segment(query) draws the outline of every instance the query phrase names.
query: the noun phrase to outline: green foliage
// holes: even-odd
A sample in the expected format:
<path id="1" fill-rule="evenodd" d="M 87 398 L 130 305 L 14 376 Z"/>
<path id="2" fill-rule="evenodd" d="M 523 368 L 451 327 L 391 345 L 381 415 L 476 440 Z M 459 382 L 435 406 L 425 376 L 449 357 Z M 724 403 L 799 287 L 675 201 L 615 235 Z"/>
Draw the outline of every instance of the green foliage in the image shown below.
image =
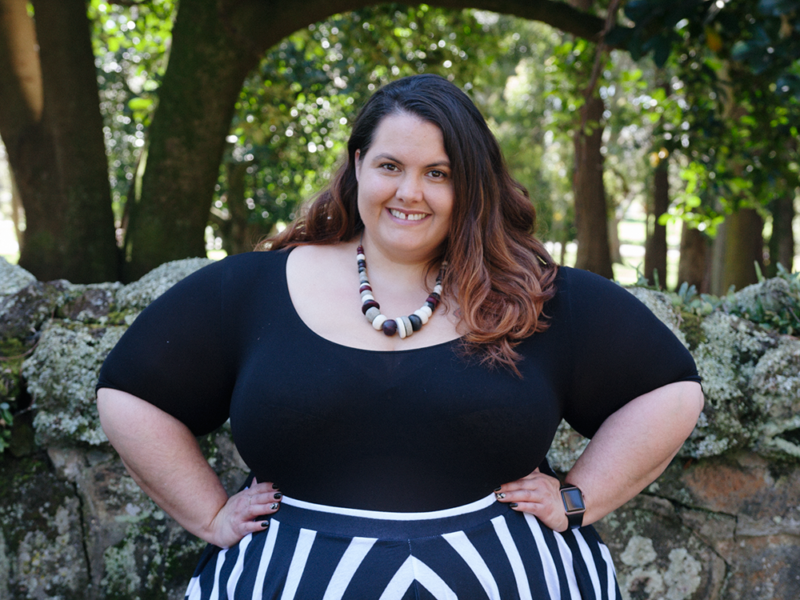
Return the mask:
<path id="1" fill-rule="evenodd" d="M 214 204 L 218 227 L 240 210 L 229 204 L 230 200 L 246 202 L 246 221 L 266 233 L 277 224 L 293 218 L 297 206 L 326 185 L 344 150 L 354 112 L 377 87 L 402 76 L 429 71 L 446 77 L 468 92 L 489 119 L 508 156 L 514 156 L 513 172 L 540 202 L 539 207 L 548 207 L 549 183 L 541 174 L 544 105 L 529 84 L 518 94 L 506 87 L 521 61 L 530 56 L 530 68 L 540 69 L 554 42 L 551 29 L 522 20 L 478 11 L 452 11 L 391 3 L 336 16 L 293 34 L 265 55 L 258 69 L 247 80 L 238 103 Z M 241 201 L 232 192 L 227 175 L 232 164 L 246 164 L 245 191 Z"/>
<path id="2" fill-rule="evenodd" d="M 88 14 L 93 26 L 93 41 L 97 67 L 97 76 L 100 99 L 100 108 L 104 118 L 104 133 L 109 164 L 109 173 L 115 214 L 118 221 L 122 221 L 125 203 L 134 196 L 138 165 L 146 142 L 146 133 L 157 103 L 157 93 L 166 68 L 169 46 L 171 42 L 172 19 L 177 4 L 172 0 L 155 0 L 138 3 L 115 3 L 108 0 L 92 0 L 88 7 Z"/>
<path id="3" fill-rule="evenodd" d="M 635 23 L 633 28 L 618 28 L 610 33 L 609 41 L 628 49 L 636 61 L 651 53 L 655 62 L 669 73 L 677 110 L 664 112 L 663 131 L 666 150 L 682 154 L 682 176 L 687 182 L 686 190 L 679 196 L 671 214 L 703 228 L 712 235 L 725 214 L 743 207 L 767 206 L 772 198 L 790 193 L 798 184 L 797 172 L 792 168 L 800 107 L 800 25 L 797 19 L 798 0 L 728 0 L 717 2 L 690 0 L 668 3 L 652 0 L 636 0 L 625 5 L 625 15 Z"/>

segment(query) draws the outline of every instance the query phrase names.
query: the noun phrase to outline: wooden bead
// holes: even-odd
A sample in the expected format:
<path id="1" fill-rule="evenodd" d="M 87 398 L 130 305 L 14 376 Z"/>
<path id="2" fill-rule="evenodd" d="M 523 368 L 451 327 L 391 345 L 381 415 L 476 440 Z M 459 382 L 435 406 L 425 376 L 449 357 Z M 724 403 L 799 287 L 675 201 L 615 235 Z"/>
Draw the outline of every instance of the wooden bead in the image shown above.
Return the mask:
<path id="1" fill-rule="evenodd" d="M 387 319 L 383 324 L 382 329 L 383 333 L 388 336 L 393 336 L 397 331 L 397 322 L 391 319 Z"/>
<path id="2" fill-rule="evenodd" d="M 371 307 L 366 311 L 365 316 L 370 323 L 372 323 L 376 317 L 380 315 L 381 314 L 379 308 L 373 307 Z"/>
<path id="3" fill-rule="evenodd" d="M 372 300 L 368 300 L 362 304 L 362 313 L 365 314 L 370 308 L 374 307 L 379 309 L 381 307 L 380 306 L 376 301 Z"/>
<path id="4" fill-rule="evenodd" d="M 421 319 L 417 314 L 412 314 L 407 317 L 411 324 L 413 331 L 415 332 L 420 330 L 423 324 Z"/>
<path id="5" fill-rule="evenodd" d="M 418 309 L 418 310 L 414 312 L 414 315 L 418 317 L 421 321 L 423 325 L 427 323 L 429 318 L 429 316 L 426 311 L 421 310 L 423 309 Z"/>
<path id="6" fill-rule="evenodd" d="M 433 313 L 433 311 L 430 306 L 425 305 L 419 309 L 419 311 L 424 312 L 429 319 Z"/>

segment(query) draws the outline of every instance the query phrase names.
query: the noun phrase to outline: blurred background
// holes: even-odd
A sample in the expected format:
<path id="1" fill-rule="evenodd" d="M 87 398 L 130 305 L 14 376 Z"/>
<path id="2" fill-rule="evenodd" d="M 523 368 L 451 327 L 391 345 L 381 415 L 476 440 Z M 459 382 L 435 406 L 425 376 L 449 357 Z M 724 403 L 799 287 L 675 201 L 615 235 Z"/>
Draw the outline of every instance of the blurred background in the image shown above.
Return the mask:
<path id="1" fill-rule="evenodd" d="M 624 283 L 643 282 L 672 290 L 684 282 L 717 296 L 794 267 L 798 222 L 798 134 L 800 101 L 800 0 L 660 0 L 604 1 L 444 0 L 427 4 L 372 4 L 363 0 L 271 2 L 259 0 L 0 0 L 0 255 L 44 280 L 64 278 L 77 283 L 134 280 L 165 261 L 195 256 L 219 257 L 250 250 L 260 238 L 286 225 L 301 204 L 326 185 L 341 156 L 358 107 L 380 85 L 402 76 L 429 71 L 447 77 L 473 98 L 498 138 L 514 176 L 527 187 L 539 215 L 538 232 L 558 262 L 588 269 Z"/>

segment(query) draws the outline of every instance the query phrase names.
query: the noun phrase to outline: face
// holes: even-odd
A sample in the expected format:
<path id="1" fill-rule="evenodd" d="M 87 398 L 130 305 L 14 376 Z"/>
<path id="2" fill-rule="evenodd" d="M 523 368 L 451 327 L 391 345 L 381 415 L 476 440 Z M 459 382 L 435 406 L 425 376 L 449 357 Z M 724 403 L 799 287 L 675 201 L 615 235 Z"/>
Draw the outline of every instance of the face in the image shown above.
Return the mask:
<path id="1" fill-rule="evenodd" d="M 358 182 L 358 208 L 365 227 L 365 243 L 376 247 L 394 260 L 406 262 L 424 262 L 431 259 L 448 235 L 454 199 L 450 162 L 444 149 L 442 133 L 436 125 L 406 113 L 388 115 L 379 123 L 368 151 L 362 157 L 360 150 L 356 152 L 356 175 Z"/>

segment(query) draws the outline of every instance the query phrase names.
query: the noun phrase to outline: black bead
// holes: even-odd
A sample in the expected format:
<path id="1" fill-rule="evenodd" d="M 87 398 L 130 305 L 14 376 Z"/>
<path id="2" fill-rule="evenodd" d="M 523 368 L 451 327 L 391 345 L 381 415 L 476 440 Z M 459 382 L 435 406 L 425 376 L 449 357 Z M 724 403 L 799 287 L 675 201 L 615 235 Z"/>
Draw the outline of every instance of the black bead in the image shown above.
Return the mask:
<path id="1" fill-rule="evenodd" d="M 425 304 L 427 306 L 433 311 L 435 311 L 436 307 L 436 306 L 433 302 L 429 301 L 426 301 Z"/>
<path id="2" fill-rule="evenodd" d="M 419 331 L 422 326 L 422 319 L 417 315 L 413 314 L 408 316 L 408 318 L 411 323 L 413 331 Z"/>

